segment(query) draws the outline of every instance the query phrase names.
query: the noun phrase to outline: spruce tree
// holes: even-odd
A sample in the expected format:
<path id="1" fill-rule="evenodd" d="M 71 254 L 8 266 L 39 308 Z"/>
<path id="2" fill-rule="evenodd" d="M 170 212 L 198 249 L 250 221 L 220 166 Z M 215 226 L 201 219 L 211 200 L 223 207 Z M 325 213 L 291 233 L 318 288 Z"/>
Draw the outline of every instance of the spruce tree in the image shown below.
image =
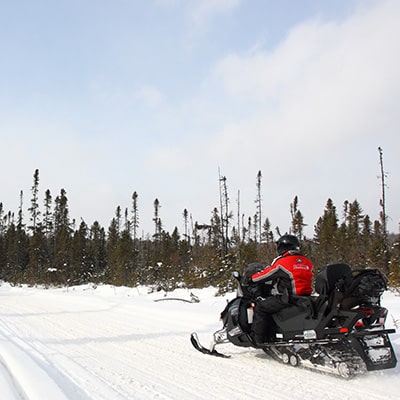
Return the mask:
<path id="1" fill-rule="evenodd" d="M 138 199 L 138 195 L 136 191 L 132 194 L 132 220 L 133 238 L 135 249 L 137 248 L 136 244 L 138 237 L 137 233 L 138 233 L 139 224 L 139 220 Z"/>
<path id="2" fill-rule="evenodd" d="M 118 244 L 120 236 L 118 228 L 118 223 L 116 218 L 114 217 L 111 221 L 108 231 L 106 244 L 107 262 L 107 269 L 105 274 L 105 278 L 108 283 L 114 283 L 116 274 L 116 270 L 118 266 Z"/>
<path id="3" fill-rule="evenodd" d="M 381 221 L 374 221 L 373 230 L 370 234 L 369 242 L 367 244 L 366 249 L 367 259 L 365 263 L 365 267 L 372 268 L 376 268 L 380 270 L 386 275 L 386 272 L 383 260 L 385 259 L 386 247 L 384 241 L 383 227 L 380 222 Z"/>
<path id="4" fill-rule="evenodd" d="M 362 227 L 362 223 L 364 219 L 363 211 L 358 201 L 354 200 L 353 202 L 348 204 L 346 224 L 347 226 L 347 239 L 349 246 L 349 252 L 348 257 L 350 265 L 355 269 L 360 269 L 365 268 L 366 264 L 366 255 L 363 251 L 362 239 L 361 232 Z"/>
<path id="5" fill-rule="evenodd" d="M 29 228 L 34 233 L 39 223 L 39 217 L 40 213 L 38 197 L 39 185 L 39 171 L 37 168 L 33 176 L 34 180 L 33 185 L 31 189 L 32 193 L 31 205 L 29 209 L 28 210 L 31 214 L 30 221 L 31 219 L 32 224 Z"/>
<path id="6" fill-rule="evenodd" d="M 134 277 L 134 248 L 132 238 L 128 230 L 124 229 L 119 237 L 115 251 L 115 256 L 113 262 L 113 284 L 121 286 L 121 285 L 125 286 L 136 283 L 136 279 Z"/>
<path id="7" fill-rule="evenodd" d="M 51 193 L 49 189 L 47 189 L 45 193 L 44 206 L 45 212 L 44 210 L 43 221 L 43 228 L 45 236 L 48 238 L 53 234 L 54 224 L 54 220 L 52 210 L 52 198 Z"/>
<path id="8" fill-rule="evenodd" d="M 396 239 L 393 244 L 391 250 L 390 268 L 389 277 L 389 282 L 394 286 L 400 287 L 400 234 L 398 234 Z"/>
<path id="9" fill-rule="evenodd" d="M 303 229 L 306 225 L 304 222 L 304 218 L 301 212 L 298 208 L 298 198 L 296 195 L 293 202 L 290 206 L 292 220 L 291 223 L 291 228 L 292 234 L 296 236 L 301 240 L 303 239 Z"/>
<path id="10" fill-rule="evenodd" d="M 99 283 L 103 281 L 105 274 L 107 265 L 106 250 L 106 235 L 104 229 L 100 225 L 98 221 L 95 221 L 90 228 L 89 232 L 88 253 L 88 257 L 91 263 L 90 268 L 92 279 L 95 283 Z"/>
<path id="11" fill-rule="evenodd" d="M 27 266 L 26 278 L 30 283 L 46 281 L 46 271 L 48 267 L 48 248 L 46 238 L 43 233 L 43 227 L 39 219 L 40 214 L 38 194 L 39 190 L 39 170 L 36 168 L 33 178 L 33 185 L 31 189 L 32 194 L 31 205 L 29 209 L 31 225 L 28 227 L 32 234 L 29 238 L 29 262 Z"/>
<path id="12" fill-rule="evenodd" d="M 61 189 L 60 194 L 55 198 L 54 221 L 53 254 L 54 259 L 53 262 L 53 267 L 57 272 L 58 277 L 65 284 L 71 284 L 71 276 L 69 271 L 71 254 L 70 253 L 71 236 L 72 230 L 69 215 L 68 201 L 65 190 Z"/>
<path id="13" fill-rule="evenodd" d="M 317 246 L 312 255 L 313 261 L 317 268 L 321 268 L 325 265 L 334 263 L 339 261 L 340 258 L 338 252 L 338 218 L 335 205 L 332 200 L 328 198 L 323 215 L 323 216 L 318 219 L 314 229 L 314 240 Z"/>
<path id="14" fill-rule="evenodd" d="M 89 230 L 87 224 L 82 220 L 77 231 L 74 232 L 71 242 L 71 246 L 70 253 L 71 263 L 69 271 L 70 279 L 72 283 L 77 284 L 82 284 L 90 282 L 93 270 L 92 269 L 92 261 L 89 256 L 88 242 L 89 242 L 88 234 Z"/>

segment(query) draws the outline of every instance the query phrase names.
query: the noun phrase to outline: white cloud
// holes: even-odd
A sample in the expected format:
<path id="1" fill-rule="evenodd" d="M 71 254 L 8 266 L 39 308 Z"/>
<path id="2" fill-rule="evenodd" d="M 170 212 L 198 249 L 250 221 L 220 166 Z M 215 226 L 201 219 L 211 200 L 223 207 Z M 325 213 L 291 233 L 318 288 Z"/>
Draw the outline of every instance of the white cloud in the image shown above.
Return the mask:
<path id="1" fill-rule="evenodd" d="M 371 129 L 371 118 L 375 119 L 373 111 L 389 112 L 392 96 L 398 96 L 399 88 L 398 71 L 400 67 L 400 54 L 397 50 L 397 38 L 400 34 L 400 28 L 396 21 L 400 16 L 400 7 L 383 7 L 366 14 L 359 14 L 342 24 L 325 23 L 313 21 L 300 25 L 291 31 L 286 40 L 272 53 L 260 52 L 253 54 L 231 54 L 219 61 L 212 72 L 209 85 L 217 93 L 216 86 L 225 100 L 230 97 L 231 104 L 238 103 L 248 111 L 247 103 L 258 106 L 260 129 L 276 124 L 283 130 L 302 132 L 305 144 L 310 136 L 310 129 L 317 129 L 320 135 L 332 135 L 337 139 L 351 130 L 357 136 L 361 126 Z M 248 130 L 247 135 L 252 136 L 254 131 Z"/>
<path id="2" fill-rule="evenodd" d="M 343 201 L 358 198 L 365 210 L 373 219 L 378 218 L 380 189 L 375 177 L 379 173 L 377 147 L 382 146 L 394 164 L 400 167 L 394 148 L 399 148 L 398 124 L 400 85 L 400 56 L 397 40 L 400 35 L 400 3 L 389 1 L 376 3 L 370 10 L 362 9 L 342 23 L 311 20 L 294 27 L 274 51 L 257 51 L 244 54 L 232 53 L 224 57 L 216 63 L 203 87 L 202 98 L 198 99 L 198 110 L 204 110 L 203 118 L 221 116 L 218 126 L 223 126 L 204 142 L 196 138 L 195 144 L 180 151 L 180 157 L 190 160 L 196 152 L 203 155 L 208 164 L 190 171 L 194 184 L 198 183 L 202 174 L 216 175 L 218 165 L 228 177 L 232 197 L 238 188 L 249 197 L 255 190 L 255 177 L 258 170 L 262 170 L 265 184 L 266 210 L 273 210 L 272 223 L 284 225 L 281 221 L 289 221 L 289 204 L 297 194 L 311 229 L 322 212 L 328 197 L 333 197 L 339 212 Z M 400 197 L 400 187 L 392 181 L 390 198 Z M 253 197 L 243 201 L 250 216 L 254 207 Z M 204 208 L 204 198 L 191 202 L 200 208 Z M 392 209 L 397 221 L 400 217 L 396 209 Z M 195 192 L 191 186 L 187 193 Z"/>
<path id="3" fill-rule="evenodd" d="M 240 4 L 240 0 L 200 0 L 196 2 L 196 3 L 191 12 L 192 19 L 194 23 L 198 26 L 208 22 L 210 18 L 212 18 L 217 15 L 229 13 L 233 10 Z"/>
<path id="4" fill-rule="evenodd" d="M 148 105 L 151 107 L 155 107 L 159 105 L 163 102 L 165 98 L 164 94 L 155 87 L 149 85 L 145 85 L 140 88 L 140 89 L 136 91 L 136 97 L 142 100 Z"/>

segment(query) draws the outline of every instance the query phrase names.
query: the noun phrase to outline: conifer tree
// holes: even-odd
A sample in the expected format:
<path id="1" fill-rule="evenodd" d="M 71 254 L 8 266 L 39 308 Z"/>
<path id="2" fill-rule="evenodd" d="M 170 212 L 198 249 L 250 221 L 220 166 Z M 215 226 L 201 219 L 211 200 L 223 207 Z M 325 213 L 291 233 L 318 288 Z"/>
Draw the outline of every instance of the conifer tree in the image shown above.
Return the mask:
<path id="1" fill-rule="evenodd" d="M 221 257 L 225 254 L 224 251 L 224 244 L 222 220 L 220 216 L 217 208 L 214 208 L 212 215 L 211 222 L 210 220 L 211 226 L 210 232 L 211 236 L 210 239 L 210 243 L 213 247 L 213 248 L 217 250 Z"/>
<path id="2" fill-rule="evenodd" d="M 389 281 L 391 285 L 399 287 L 400 285 L 400 234 L 398 234 L 397 237 L 392 246 L 391 253 L 389 280 Z"/>
<path id="3" fill-rule="evenodd" d="M 32 193 L 31 206 L 28 210 L 31 214 L 31 220 L 32 224 L 30 228 L 34 233 L 36 230 L 38 222 L 39 223 L 38 219 L 40 214 L 38 197 L 39 185 L 39 171 L 37 168 L 33 176 L 34 180 L 33 185 L 31 189 Z"/>
<path id="4" fill-rule="evenodd" d="M 36 228 L 35 232 L 29 237 L 29 261 L 27 267 L 27 281 L 31 283 L 44 282 L 46 279 L 46 272 L 49 267 L 48 263 L 49 259 L 47 241 L 43 233 L 42 229 Z"/>
<path id="5" fill-rule="evenodd" d="M 372 233 L 370 233 L 369 240 L 365 247 L 365 251 L 367 255 L 367 259 L 365 263 L 365 267 L 376 268 L 387 274 L 384 268 L 384 264 L 386 249 L 384 242 L 383 225 L 382 227 L 381 222 L 376 220 L 374 223 Z"/>
<path id="6" fill-rule="evenodd" d="M 368 215 L 365 215 L 362 221 L 360 236 L 360 251 L 365 255 L 367 255 L 372 241 L 372 224 L 370 219 Z M 368 263 L 369 263 L 368 257 L 367 257 L 365 266 L 368 267 Z"/>
<path id="7" fill-rule="evenodd" d="M 64 189 L 61 189 L 60 194 L 55 198 L 54 221 L 54 251 L 53 256 L 54 258 L 53 265 L 57 272 L 58 276 L 62 279 L 64 284 L 71 284 L 71 278 L 69 268 L 71 255 L 70 251 L 71 235 L 72 231 L 69 216 L 68 200 Z"/>
<path id="8" fill-rule="evenodd" d="M 161 206 L 159 200 L 156 198 L 154 201 L 153 206 L 154 204 L 154 216 L 153 220 L 155 228 L 154 234 L 154 238 L 157 240 L 160 240 L 160 237 L 162 229 L 162 225 L 161 220 L 159 216 L 159 211 Z"/>
<path id="9" fill-rule="evenodd" d="M 71 262 L 69 274 L 72 283 L 77 284 L 81 284 L 89 282 L 92 275 L 92 265 L 91 261 L 89 257 L 88 246 L 88 227 L 84 220 L 82 220 L 77 231 L 74 232 L 71 242 Z"/>
<path id="10" fill-rule="evenodd" d="M 54 226 L 52 208 L 52 198 L 51 193 L 49 189 L 47 189 L 45 193 L 44 206 L 45 209 L 43 219 L 43 225 L 44 233 L 47 238 L 53 233 Z"/>
<path id="11" fill-rule="evenodd" d="M 32 232 L 29 238 L 29 262 L 27 266 L 26 278 L 30 283 L 45 281 L 45 272 L 48 267 L 48 248 L 44 234 L 42 225 L 39 219 L 40 214 L 38 194 L 39 188 L 39 170 L 36 168 L 33 178 L 33 185 L 31 189 L 32 193 L 31 205 L 29 209 L 31 224 L 28 229 Z"/>
<path id="12" fill-rule="evenodd" d="M 252 219 L 249 215 L 247 222 L 247 230 L 246 228 L 247 237 L 249 241 L 252 240 L 252 225 L 253 227 L 252 220 Z"/>
<path id="13" fill-rule="evenodd" d="M 336 262 L 340 259 L 338 252 L 338 218 L 335 205 L 332 200 L 328 198 L 323 215 L 323 216 L 318 219 L 314 229 L 314 240 L 318 245 L 312 256 L 315 265 L 319 267 Z"/>
<path id="14" fill-rule="evenodd" d="M 91 267 L 92 275 L 94 282 L 101 282 L 105 275 L 107 263 L 106 254 L 106 235 L 104 229 L 100 225 L 98 221 L 95 221 L 90 228 L 89 232 L 88 255 L 91 262 Z"/>
<path id="15" fill-rule="evenodd" d="M 5 231 L 4 220 L 4 213 L 3 204 L 4 203 L 0 202 L 0 237 L 4 235 Z"/>
<path id="16" fill-rule="evenodd" d="M 4 279 L 5 258 L 5 252 L 4 239 L 5 231 L 4 220 L 4 216 L 3 203 L 0 202 L 0 279 Z"/>
<path id="17" fill-rule="evenodd" d="M 113 283 L 113 276 L 115 276 L 115 271 L 118 265 L 118 244 L 120 236 L 118 228 L 118 222 L 115 216 L 111 221 L 108 231 L 106 244 L 107 264 L 107 268 L 105 276 L 106 281 Z"/>
<path id="18" fill-rule="evenodd" d="M 136 249 L 136 243 L 138 238 L 137 233 L 139 226 L 139 219 L 138 200 L 138 195 L 136 191 L 132 194 L 132 220 L 133 238 L 134 244 Z"/>
<path id="19" fill-rule="evenodd" d="M 136 282 L 133 276 L 134 272 L 134 250 L 132 238 L 128 230 L 124 229 L 121 233 L 119 240 L 118 238 L 117 246 L 115 250 L 114 258 L 113 263 L 113 278 L 112 280 L 113 284 L 121 286 L 121 284 L 125 286 Z"/>
<path id="20" fill-rule="evenodd" d="M 306 225 L 304 222 L 304 218 L 301 212 L 298 208 L 298 198 L 296 195 L 293 202 L 290 206 L 292 220 L 291 223 L 292 234 L 296 236 L 301 240 L 303 239 L 303 229 Z"/>
<path id="21" fill-rule="evenodd" d="M 186 208 L 183 210 L 184 228 L 184 237 L 186 241 L 190 244 L 189 228 L 188 225 L 188 212 Z"/>
<path id="22" fill-rule="evenodd" d="M 121 207 L 119 206 L 117 206 L 115 214 L 116 229 L 119 235 L 121 231 Z"/>
<path id="23" fill-rule="evenodd" d="M 23 222 L 23 192 L 21 189 L 19 198 L 20 198 L 18 213 L 17 224 L 17 228 L 22 231 L 23 230 L 25 226 Z"/>
<path id="24" fill-rule="evenodd" d="M 346 224 L 347 228 L 347 239 L 349 246 L 349 262 L 355 270 L 356 269 L 365 268 L 365 260 L 366 256 L 363 252 L 362 239 L 361 235 L 362 223 L 364 219 L 363 211 L 358 201 L 354 200 L 353 202 L 348 204 Z"/>
<path id="25" fill-rule="evenodd" d="M 15 224 L 12 221 L 8 226 L 6 231 L 4 235 L 4 251 L 3 255 L 4 263 L 4 267 L 2 275 L 3 279 L 10 282 L 17 282 L 21 277 L 19 273 L 17 250 L 17 236 Z"/>
<path id="26" fill-rule="evenodd" d="M 274 241 L 274 237 L 273 233 L 271 229 L 271 224 L 269 218 L 266 218 L 263 225 L 263 229 L 262 236 L 264 241 L 268 244 L 269 244 Z"/>

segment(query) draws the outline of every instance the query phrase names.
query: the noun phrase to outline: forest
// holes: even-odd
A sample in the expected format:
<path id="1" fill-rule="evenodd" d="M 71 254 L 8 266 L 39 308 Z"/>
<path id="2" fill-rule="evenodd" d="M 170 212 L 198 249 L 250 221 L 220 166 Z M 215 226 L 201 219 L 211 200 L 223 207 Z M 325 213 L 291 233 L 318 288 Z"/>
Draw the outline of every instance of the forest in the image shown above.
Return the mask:
<path id="1" fill-rule="evenodd" d="M 222 293 L 232 289 L 234 284 L 230 277 L 233 270 L 242 271 L 246 264 L 257 261 L 267 263 L 276 257 L 275 242 L 281 233 L 278 227 L 272 229 L 269 219 L 262 216 L 261 171 L 257 175 L 257 188 L 256 211 L 254 216 L 242 216 L 234 225 L 232 212 L 229 208 L 229 200 L 226 177 L 219 176 L 220 193 L 219 204 L 211 213 L 209 224 L 192 223 L 188 210 L 183 210 L 184 232 L 179 232 L 177 227 L 171 232 L 165 231 L 159 214 L 160 200 L 154 199 L 154 232 L 139 236 L 139 220 L 138 193 L 133 192 L 131 209 L 122 210 L 118 205 L 107 229 L 95 221 L 89 227 L 82 218 L 81 223 L 71 220 L 66 190 L 62 189 L 55 199 L 47 189 L 43 200 L 39 199 L 39 170 L 34 171 L 28 211 L 29 215 L 25 217 L 22 208 L 24 193 L 20 191 L 20 206 L 17 212 L 5 211 L 0 201 L 0 280 L 16 284 L 69 286 L 88 283 L 124 286 L 148 285 L 156 290 L 172 290 L 177 287 L 198 288 L 214 285 Z M 400 285 L 400 234 L 387 233 L 384 189 L 381 201 L 382 211 L 378 220 L 373 220 L 363 212 L 361 205 L 357 200 L 344 202 L 341 216 L 331 199 L 327 199 L 326 206 L 314 227 L 313 238 L 304 237 L 303 231 L 305 224 L 296 196 L 290 205 L 291 221 L 290 233 L 298 236 L 301 241 L 303 254 L 311 258 L 317 271 L 325 265 L 335 263 L 347 263 L 354 269 L 377 268 L 386 276 L 391 285 Z"/>

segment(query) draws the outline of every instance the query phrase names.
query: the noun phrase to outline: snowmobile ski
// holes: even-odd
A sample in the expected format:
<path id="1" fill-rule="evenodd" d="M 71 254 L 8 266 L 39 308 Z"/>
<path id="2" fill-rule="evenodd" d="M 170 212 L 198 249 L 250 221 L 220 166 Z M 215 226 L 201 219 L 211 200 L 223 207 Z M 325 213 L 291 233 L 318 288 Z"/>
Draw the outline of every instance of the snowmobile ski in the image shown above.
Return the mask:
<path id="1" fill-rule="evenodd" d="M 203 346 L 200 342 L 198 336 L 196 332 L 192 332 L 194 333 L 191 333 L 190 340 L 194 348 L 200 352 L 204 354 L 210 355 L 223 358 L 230 358 L 230 356 L 228 355 L 223 354 L 215 350 L 215 348 L 209 349 Z"/>

